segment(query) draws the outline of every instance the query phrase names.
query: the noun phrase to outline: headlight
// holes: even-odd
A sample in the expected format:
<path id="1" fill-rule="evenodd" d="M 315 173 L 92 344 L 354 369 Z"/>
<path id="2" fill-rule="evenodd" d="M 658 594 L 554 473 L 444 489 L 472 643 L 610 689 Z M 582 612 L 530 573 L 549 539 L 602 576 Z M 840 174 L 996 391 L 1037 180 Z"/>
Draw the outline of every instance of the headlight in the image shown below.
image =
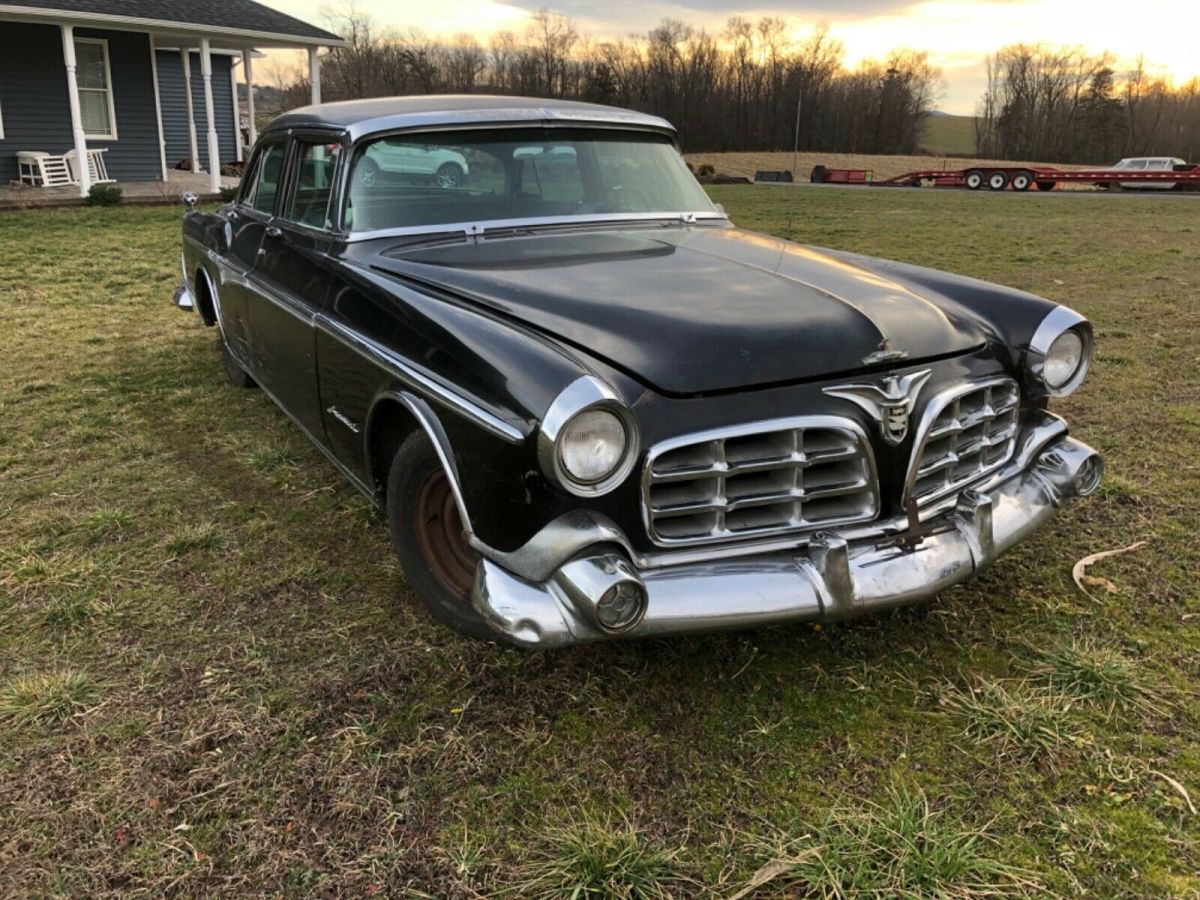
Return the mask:
<path id="1" fill-rule="evenodd" d="M 1047 386 L 1053 390 L 1058 390 L 1070 382 L 1077 373 L 1084 359 L 1085 346 L 1083 339 L 1077 332 L 1069 330 L 1058 336 L 1050 346 L 1043 363 L 1043 378 Z"/>
<path id="2" fill-rule="evenodd" d="M 638 436 L 636 420 L 609 385 L 594 376 L 585 376 L 568 385 L 552 402 L 542 421 L 538 441 L 538 454 L 542 469 L 550 481 L 558 487 L 577 496 L 593 496 L 606 493 L 616 487 L 631 472 L 637 453 Z"/>
<path id="3" fill-rule="evenodd" d="M 1091 325 L 1084 317 L 1066 307 L 1058 306 L 1045 316 L 1031 339 L 1029 351 L 1029 370 L 1033 387 L 1054 396 L 1064 396 L 1073 392 L 1082 384 L 1090 367 L 1093 340 Z"/>
<path id="4" fill-rule="evenodd" d="M 558 440 L 558 456 L 563 470 L 572 480 L 585 485 L 591 485 L 601 481 L 613 473 L 624 459 L 627 437 L 623 423 L 617 415 L 605 409 L 589 409 L 573 417 L 561 431 Z"/>

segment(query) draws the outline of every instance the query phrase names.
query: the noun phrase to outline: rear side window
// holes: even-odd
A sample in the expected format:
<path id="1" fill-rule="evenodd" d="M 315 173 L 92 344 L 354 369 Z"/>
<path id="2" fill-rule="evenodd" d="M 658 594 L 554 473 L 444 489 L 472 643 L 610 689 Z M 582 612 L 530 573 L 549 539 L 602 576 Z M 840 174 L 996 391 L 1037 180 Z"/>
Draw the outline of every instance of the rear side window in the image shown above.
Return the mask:
<path id="1" fill-rule="evenodd" d="M 286 144 L 281 141 L 264 147 L 258 158 L 252 177 L 253 181 L 245 196 L 245 202 L 258 211 L 269 214 L 273 212 L 282 174 Z"/>
<path id="2" fill-rule="evenodd" d="M 341 144 L 325 141 L 299 141 L 297 145 L 297 172 L 294 188 L 283 216 L 291 221 L 314 228 L 323 229 L 330 227 L 329 214 L 330 201 L 338 163 L 342 152 Z"/>

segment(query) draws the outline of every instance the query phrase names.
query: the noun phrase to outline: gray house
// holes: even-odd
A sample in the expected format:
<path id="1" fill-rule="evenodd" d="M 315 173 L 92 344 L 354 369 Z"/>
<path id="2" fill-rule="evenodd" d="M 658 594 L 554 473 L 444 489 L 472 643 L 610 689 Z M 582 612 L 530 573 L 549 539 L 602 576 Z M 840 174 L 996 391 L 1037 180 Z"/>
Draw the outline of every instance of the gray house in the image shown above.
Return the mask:
<path id="1" fill-rule="evenodd" d="M 345 45 L 337 36 L 251 0 L 29 0 L 21 2 L 0 1 L 0 186 L 23 176 L 28 183 L 71 182 L 85 196 L 94 180 L 138 181 L 167 180 L 169 170 L 185 159 L 209 174 L 211 190 L 218 190 L 221 165 L 241 159 L 255 139 L 253 77 L 254 48 L 287 48 L 308 50 L 313 102 L 320 102 L 319 48 Z M 237 101 L 238 66 L 249 88 L 244 110 Z M 247 122 L 246 135 L 238 123 Z"/>

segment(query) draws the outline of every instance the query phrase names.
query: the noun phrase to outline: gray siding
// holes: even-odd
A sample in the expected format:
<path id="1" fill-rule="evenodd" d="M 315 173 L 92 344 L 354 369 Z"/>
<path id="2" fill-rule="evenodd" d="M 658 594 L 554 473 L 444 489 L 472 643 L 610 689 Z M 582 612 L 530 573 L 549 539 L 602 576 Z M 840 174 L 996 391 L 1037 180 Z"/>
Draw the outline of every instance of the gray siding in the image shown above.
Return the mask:
<path id="1" fill-rule="evenodd" d="M 159 83 L 168 168 L 173 168 L 181 161 L 190 157 L 185 88 L 179 51 L 157 50 L 157 57 Z M 212 88 L 214 103 L 214 116 L 218 134 L 218 145 L 221 163 L 228 163 L 236 158 L 236 138 L 231 81 L 233 69 L 231 56 L 213 55 L 212 60 L 213 67 Z M 208 169 L 207 131 L 203 84 L 198 52 L 190 55 L 193 108 L 200 162 L 204 169 Z"/>
<path id="2" fill-rule="evenodd" d="M 59 155 L 73 148 L 68 95 L 60 29 L 56 26 L 4 22 L 0 24 L 0 113 L 3 117 L 5 137 L 0 143 L 0 184 L 17 177 L 16 151 L 40 150 Z M 110 176 L 119 180 L 152 180 L 160 177 L 158 140 L 148 34 L 87 29 L 75 29 L 78 37 L 105 38 L 108 42 L 118 141 L 88 140 L 88 148 L 106 148 L 105 160 Z"/>

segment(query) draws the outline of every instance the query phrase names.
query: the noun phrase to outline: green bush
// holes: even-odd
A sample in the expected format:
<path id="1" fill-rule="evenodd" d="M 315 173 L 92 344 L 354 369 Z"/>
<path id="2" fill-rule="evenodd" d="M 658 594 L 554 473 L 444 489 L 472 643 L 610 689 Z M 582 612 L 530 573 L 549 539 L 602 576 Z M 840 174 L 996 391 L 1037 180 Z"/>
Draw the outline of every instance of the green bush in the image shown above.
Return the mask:
<path id="1" fill-rule="evenodd" d="M 219 190 L 219 196 L 221 201 L 226 203 L 231 202 L 237 197 L 238 187 L 221 187 Z"/>
<path id="2" fill-rule="evenodd" d="M 89 206 L 120 206 L 123 202 L 123 191 L 118 185 L 110 184 L 95 184 L 90 189 L 86 201 Z"/>

